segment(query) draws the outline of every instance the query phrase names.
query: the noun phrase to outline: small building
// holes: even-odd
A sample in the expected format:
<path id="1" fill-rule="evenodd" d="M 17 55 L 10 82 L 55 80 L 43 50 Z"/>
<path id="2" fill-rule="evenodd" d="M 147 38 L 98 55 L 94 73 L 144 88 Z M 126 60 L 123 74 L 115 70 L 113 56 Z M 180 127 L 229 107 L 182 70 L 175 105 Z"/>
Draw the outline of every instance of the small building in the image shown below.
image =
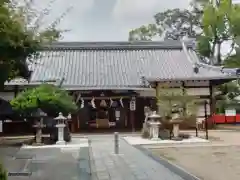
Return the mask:
<path id="1" fill-rule="evenodd" d="M 79 132 L 92 129 L 112 129 L 135 130 L 142 128 L 144 117 L 144 107 L 149 106 L 156 110 L 156 95 L 163 85 L 167 85 L 172 88 L 180 89 L 179 86 L 184 86 L 188 94 L 198 96 L 209 101 L 208 114 L 214 114 L 215 104 L 213 93 L 214 86 L 236 79 L 236 74 L 226 72 L 220 67 L 215 67 L 201 63 L 199 58 L 194 50 L 194 43 L 190 41 L 183 42 L 177 41 L 165 41 L 163 42 L 58 42 L 44 47 L 39 51 L 40 55 L 35 64 L 30 65 L 31 75 L 29 82 L 21 80 L 6 83 L 6 92 L 1 92 L 0 96 L 10 99 L 27 86 L 35 86 L 40 84 L 45 81 L 50 81 L 54 82 L 63 80 L 62 84 L 62 88 L 66 89 L 75 99 L 79 106 L 79 111 L 74 115 L 70 126 L 72 132 Z M 203 108 L 199 107 L 199 117 L 203 116 Z"/>

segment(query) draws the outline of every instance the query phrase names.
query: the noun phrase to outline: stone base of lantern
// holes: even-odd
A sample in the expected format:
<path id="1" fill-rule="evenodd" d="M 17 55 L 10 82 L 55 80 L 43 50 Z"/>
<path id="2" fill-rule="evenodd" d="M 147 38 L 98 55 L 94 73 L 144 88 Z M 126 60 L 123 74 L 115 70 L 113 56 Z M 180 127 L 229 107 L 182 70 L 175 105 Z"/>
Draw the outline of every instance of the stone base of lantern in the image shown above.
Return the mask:
<path id="1" fill-rule="evenodd" d="M 46 144 L 42 143 L 37 143 L 35 142 L 30 145 L 35 146 L 42 146 Z"/>
<path id="2" fill-rule="evenodd" d="M 158 138 L 151 138 L 152 141 L 160 141 L 162 139 Z"/>
<path id="3" fill-rule="evenodd" d="M 162 140 L 159 138 L 159 126 L 162 124 L 159 122 L 149 122 L 150 126 L 150 134 L 151 140 L 156 141 Z"/>
<path id="4" fill-rule="evenodd" d="M 57 141 L 56 144 L 59 145 L 65 145 L 67 143 L 64 141 Z"/>
<path id="5" fill-rule="evenodd" d="M 178 141 L 182 141 L 184 139 L 180 137 L 172 137 L 171 140 Z"/>
<path id="6" fill-rule="evenodd" d="M 63 145 L 67 143 L 64 141 L 64 130 L 65 124 L 57 124 L 56 126 L 58 129 L 58 142 L 57 140 L 56 144 Z"/>
<path id="7" fill-rule="evenodd" d="M 171 122 L 169 123 L 172 123 L 173 127 L 173 137 L 171 139 L 176 141 L 180 141 L 184 138 L 179 137 L 179 130 L 180 132 L 179 126 L 182 121 L 182 120 L 177 119 L 173 119 L 169 121 Z"/>

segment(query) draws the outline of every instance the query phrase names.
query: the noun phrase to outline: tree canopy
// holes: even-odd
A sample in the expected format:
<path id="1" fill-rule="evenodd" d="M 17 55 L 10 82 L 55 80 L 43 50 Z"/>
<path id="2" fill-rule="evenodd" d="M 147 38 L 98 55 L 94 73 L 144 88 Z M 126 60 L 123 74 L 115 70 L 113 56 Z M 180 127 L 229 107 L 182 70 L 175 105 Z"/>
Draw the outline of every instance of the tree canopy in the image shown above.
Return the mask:
<path id="1" fill-rule="evenodd" d="M 199 53 L 205 57 L 211 58 L 210 59 L 211 64 L 218 65 L 222 65 L 223 63 L 222 54 L 221 49 L 224 42 L 232 42 L 232 48 L 234 48 L 236 44 L 236 39 L 239 35 L 240 31 L 239 21 L 240 21 L 240 4 L 232 4 L 232 0 L 220 0 L 216 2 L 211 2 L 205 5 L 203 13 L 202 22 L 201 20 L 202 26 L 202 31 L 203 31 L 201 35 L 198 39 L 198 49 Z M 232 50 L 228 53 L 231 54 Z"/>
<path id="2" fill-rule="evenodd" d="M 194 0 L 191 4 L 191 8 L 190 10 L 186 9 L 169 9 L 163 12 L 159 12 L 154 16 L 155 22 L 154 24 L 144 25 L 138 28 L 134 29 L 129 32 L 129 41 L 148 40 L 152 40 L 156 38 L 161 38 L 165 39 L 178 40 L 184 37 L 185 36 L 192 37 L 196 37 L 198 33 L 198 32 L 201 28 L 201 19 L 203 6 L 206 2 L 208 0 Z"/>
<path id="3" fill-rule="evenodd" d="M 0 69 L 1 73 L 0 80 L 0 89 L 4 88 L 4 83 L 8 80 L 12 79 L 18 76 L 23 77 L 27 79 L 30 74 L 27 65 L 27 61 L 34 61 L 34 59 L 37 55 L 37 50 L 45 43 L 49 43 L 58 40 L 61 36 L 62 31 L 56 28 L 62 18 L 65 16 L 69 9 L 47 27 L 42 27 L 41 25 L 43 17 L 49 14 L 51 6 L 47 5 L 47 7 L 40 12 L 33 8 L 34 0 L 25 0 L 22 5 L 19 1 L 9 0 L 0 0 L 0 62 Z M 54 0 L 50 2 L 51 4 Z"/>
<path id="4" fill-rule="evenodd" d="M 77 106 L 73 100 L 73 98 L 69 95 L 67 91 L 61 89 L 61 88 L 51 85 L 47 84 L 43 84 L 36 88 L 28 89 L 25 90 L 17 95 L 17 97 L 12 100 L 11 104 L 14 110 L 19 113 L 25 115 L 30 115 L 30 114 L 35 112 L 38 108 L 40 108 L 46 113 L 50 116 L 56 116 L 60 111 L 64 114 L 72 113 L 76 111 L 77 110 Z"/>

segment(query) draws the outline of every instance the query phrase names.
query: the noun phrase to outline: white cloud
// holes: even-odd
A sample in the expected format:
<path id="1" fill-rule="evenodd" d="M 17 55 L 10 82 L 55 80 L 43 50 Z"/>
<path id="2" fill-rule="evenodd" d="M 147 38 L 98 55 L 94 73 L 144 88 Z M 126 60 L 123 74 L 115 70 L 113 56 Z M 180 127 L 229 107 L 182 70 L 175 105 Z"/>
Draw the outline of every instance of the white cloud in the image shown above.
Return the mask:
<path id="1" fill-rule="evenodd" d="M 59 24 L 59 27 L 61 27 L 64 29 L 69 29 L 76 24 L 77 24 L 80 17 L 83 17 L 86 12 L 92 8 L 94 4 L 94 0 L 42 0 L 41 1 L 37 0 L 33 0 L 33 6 L 30 8 L 33 8 L 35 12 L 39 12 L 37 13 L 38 17 L 42 12 L 46 12 L 48 11 L 47 15 L 44 15 L 41 21 L 41 27 L 45 28 L 46 27 L 47 27 L 53 22 L 62 16 L 63 16 Z M 19 0 L 16 2 L 20 3 L 24 0 Z"/>
<path id="2" fill-rule="evenodd" d="M 117 19 L 126 20 L 133 19 L 137 20 L 141 18 L 145 19 L 151 17 L 149 16 L 153 17 L 157 12 L 160 12 L 170 8 L 187 8 L 189 3 L 189 0 L 117 0 L 113 12 L 113 16 Z"/>
<path id="3" fill-rule="evenodd" d="M 130 30 L 137 28 L 142 25 L 145 25 L 154 22 L 154 18 L 153 18 L 156 13 L 166 11 L 164 10 L 176 8 L 184 9 L 188 8 L 190 0 L 117 0 L 117 1 L 113 10 L 114 26 L 118 26 L 118 34 L 125 36 L 125 40 L 127 40 L 128 34 Z"/>

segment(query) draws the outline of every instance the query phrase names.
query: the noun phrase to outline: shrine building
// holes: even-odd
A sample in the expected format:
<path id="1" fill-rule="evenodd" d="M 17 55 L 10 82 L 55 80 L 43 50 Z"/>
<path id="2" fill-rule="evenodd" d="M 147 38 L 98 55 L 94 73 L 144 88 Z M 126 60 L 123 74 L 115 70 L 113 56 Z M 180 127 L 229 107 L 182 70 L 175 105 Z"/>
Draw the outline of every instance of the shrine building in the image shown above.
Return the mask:
<path id="1" fill-rule="evenodd" d="M 19 92 L 26 87 L 40 85 L 43 81 L 57 83 L 62 80 L 62 88 L 66 89 L 75 99 L 79 107 L 79 111 L 73 115 L 70 124 L 71 132 L 90 131 L 96 129 L 120 129 L 132 131 L 141 129 L 144 119 L 144 107 L 148 106 L 156 110 L 156 96 L 161 88 L 167 84 L 170 88 L 180 89 L 180 86 L 184 86 L 188 95 L 197 96 L 208 101 L 208 115 L 215 113 L 215 101 L 213 95 L 214 86 L 230 81 L 237 78 L 237 74 L 227 72 L 221 67 L 212 66 L 201 63 L 199 58 L 194 49 L 194 43 L 190 41 L 165 41 L 161 42 L 58 42 L 48 46 L 45 46 L 39 51 L 40 55 L 35 64 L 30 65 L 31 75 L 29 82 L 19 79 L 13 80 L 5 84 L 5 91 L 0 93 L 1 98 L 11 100 Z M 203 118 L 203 107 L 199 105 L 198 118 Z"/>

